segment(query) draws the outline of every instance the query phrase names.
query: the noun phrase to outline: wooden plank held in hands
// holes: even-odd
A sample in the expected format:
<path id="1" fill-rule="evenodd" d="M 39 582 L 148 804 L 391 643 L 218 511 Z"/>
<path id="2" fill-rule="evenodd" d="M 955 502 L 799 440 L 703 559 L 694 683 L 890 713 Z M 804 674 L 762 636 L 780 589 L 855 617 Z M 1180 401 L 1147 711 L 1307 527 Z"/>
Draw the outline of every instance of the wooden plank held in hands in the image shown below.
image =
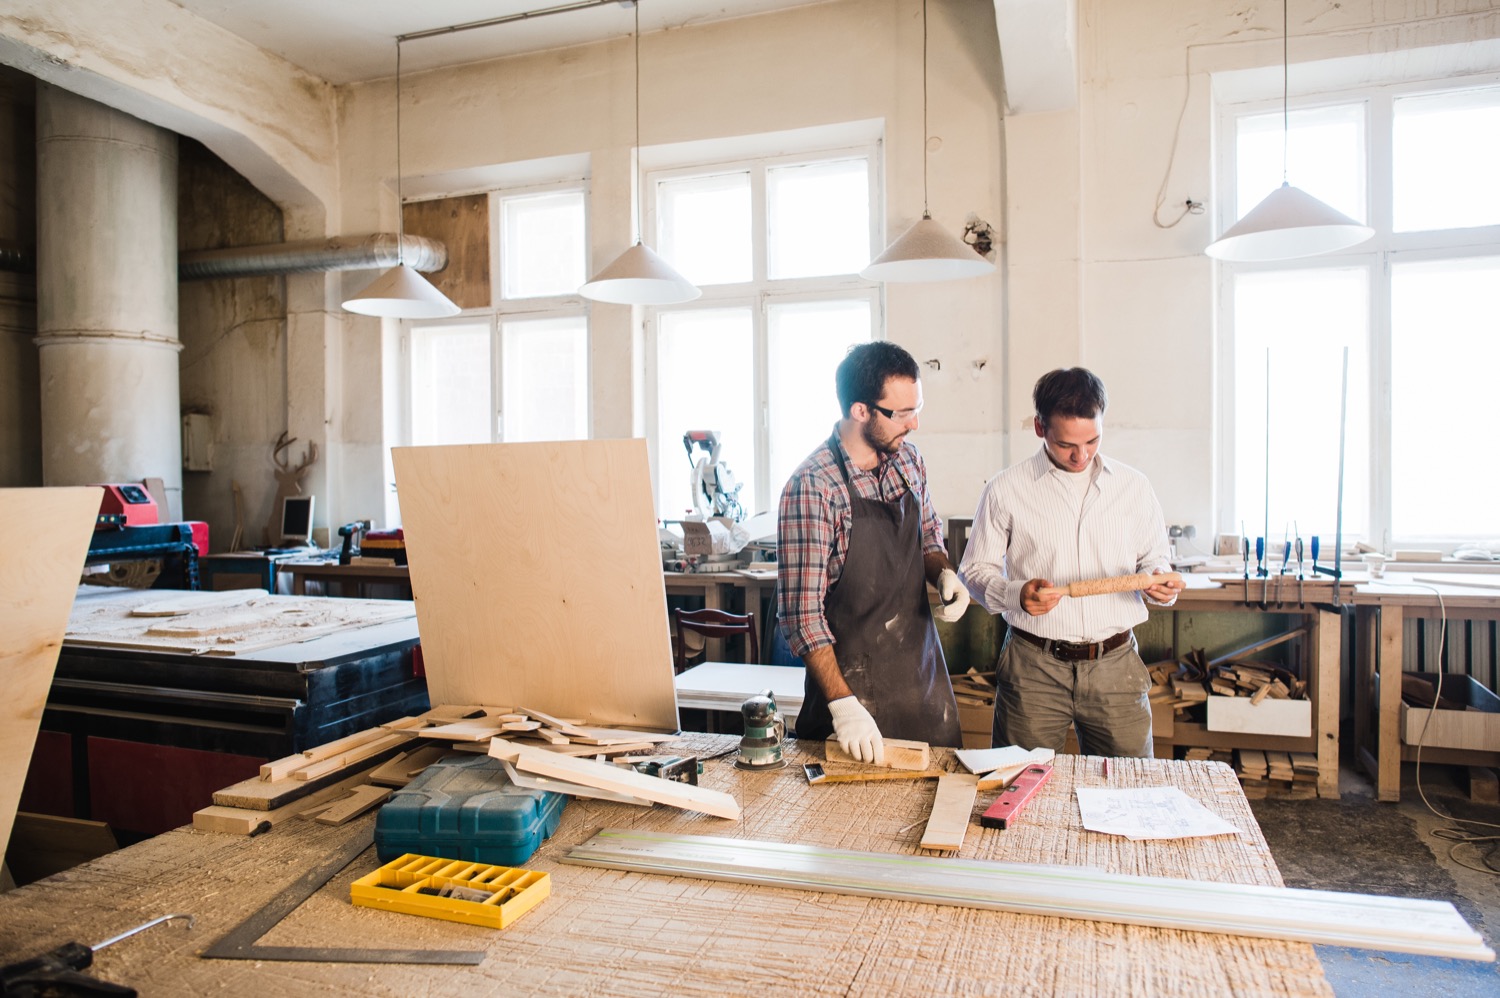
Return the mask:
<path id="1" fill-rule="evenodd" d="M 1038 590 L 1038 595 L 1046 596 L 1055 594 L 1076 597 L 1145 590 L 1163 582 L 1171 581 L 1182 584 L 1181 574 L 1170 572 L 1157 574 L 1141 573 L 1080 581 L 1057 587 L 1043 587 Z"/>
<path id="2" fill-rule="evenodd" d="M 930 764 L 930 747 L 926 742 L 884 738 L 883 742 L 884 764 L 885 768 L 919 771 L 928 769 Z M 857 760 L 843 749 L 836 739 L 830 737 L 825 743 L 825 760 L 831 763 L 860 764 Z"/>

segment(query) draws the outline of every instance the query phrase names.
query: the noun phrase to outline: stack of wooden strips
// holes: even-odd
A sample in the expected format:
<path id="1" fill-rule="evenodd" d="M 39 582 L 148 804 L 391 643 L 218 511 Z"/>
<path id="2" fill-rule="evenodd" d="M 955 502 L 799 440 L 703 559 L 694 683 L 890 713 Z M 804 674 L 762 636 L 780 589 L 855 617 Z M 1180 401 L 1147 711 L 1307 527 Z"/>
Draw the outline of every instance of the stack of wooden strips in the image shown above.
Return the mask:
<path id="1" fill-rule="evenodd" d="M 267 830 L 286 818 L 304 816 L 332 824 L 349 820 L 380 804 L 391 789 L 405 786 L 425 768 L 451 751 L 490 752 L 492 740 L 566 756 L 580 756 L 602 761 L 652 752 L 658 743 L 675 740 L 675 734 L 587 726 L 579 719 L 560 718 L 531 708 L 477 705 L 442 705 L 417 716 L 398 719 L 263 765 L 258 776 L 215 792 L 213 805 L 194 813 L 194 827 L 208 831 L 245 835 Z"/>
<path id="2" fill-rule="evenodd" d="M 1184 755 L 1184 759 L 1190 761 L 1208 761 L 1221 762 L 1227 765 L 1233 765 L 1233 758 L 1232 751 L 1227 749 L 1215 749 L 1204 747 L 1192 747 L 1187 749 Z"/>
<path id="3" fill-rule="evenodd" d="M 413 741 L 421 718 L 405 718 L 386 726 L 371 728 L 263 765 L 257 776 L 214 792 L 213 805 L 194 812 L 193 823 L 199 830 L 246 835 L 269 830 L 282 821 L 296 816 L 313 817 L 326 824 L 340 824 L 378 805 L 388 793 L 367 786 L 372 775 Z"/>
<path id="4" fill-rule="evenodd" d="M 1318 769 L 1316 754 L 1306 752 L 1290 753 L 1240 749 L 1236 753 L 1236 768 L 1246 797 L 1253 799 L 1275 798 L 1292 799 L 1316 798 Z"/>
<path id="5" fill-rule="evenodd" d="M 590 726 L 578 718 L 560 718 L 532 708 L 482 705 L 444 705 L 433 709 L 418 717 L 418 726 L 411 729 L 418 738 L 449 743 L 454 750 L 488 752 L 490 740 L 497 738 L 564 755 L 603 758 L 651 752 L 656 744 L 674 740 L 676 734 Z"/>
<path id="6" fill-rule="evenodd" d="M 956 701 L 959 707 L 981 707 L 993 710 L 996 693 L 994 683 L 995 671 L 981 672 L 972 667 L 963 674 L 950 676 Z"/>
<path id="7" fill-rule="evenodd" d="M 1288 682 L 1277 676 L 1277 670 L 1273 667 L 1246 662 L 1230 662 L 1215 669 L 1210 677 L 1210 692 L 1216 695 L 1237 696 L 1249 696 L 1256 704 L 1268 696 L 1273 699 L 1306 699 L 1306 684 L 1303 680 L 1292 679 Z"/>

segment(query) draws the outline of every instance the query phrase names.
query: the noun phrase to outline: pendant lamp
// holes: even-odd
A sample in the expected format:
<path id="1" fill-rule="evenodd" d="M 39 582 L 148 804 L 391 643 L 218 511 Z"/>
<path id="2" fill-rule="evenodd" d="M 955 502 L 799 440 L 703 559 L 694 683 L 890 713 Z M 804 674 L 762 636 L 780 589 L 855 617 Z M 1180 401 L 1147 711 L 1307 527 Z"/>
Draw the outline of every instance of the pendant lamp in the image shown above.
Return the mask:
<path id="1" fill-rule="evenodd" d="M 343 302 L 342 306 L 346 311 L 373 316 L 395 318 L 434 318 L 456 315 L 462 310 L 412 267 L 404 262 L 404 203 L 401 196 L 401 39 L 397 38 L 396 67 L 396 175 L 398 210 L 398 263 L 354 297 Z"/>
<path id="2" fill-rule="evenodd" d="M 1253 262 L 1297 259 L 1342 250 L 1363 242 L 1373 236 L 1373 230 L 1287 182 L 1288 110 L 1288 0 L 1283 1 L 1283 183 L 1204 250 L 1209 257 L 1234 262 Z"/>
<path id="3" fill-rule="evenodd" d="M 637 222 L 636 243 L 596 274 L 579 289 L 579 294 L 586 298 L 607 303 L 649 305 L 679 303 L 697 299 L 703 293 L 642 242 Z M 640 0 L 634 0 L 635 150 L 640 146 L 640 68 L 639 47 L 640 33 L 639 16 Z"/>
<path id="4" fill-rule="evenodd" d="M 994 266 L 974 249 L 932 219 L 928 206 L 927 143 L 928 134 L 927 63 L 927 0 L 923 0 L 923 172 L 924 206 L 922 218 L 891 244 L 859 273 L 864 279 L 891 282 L 936 281 L 971 277 L 993 272 Z"/>

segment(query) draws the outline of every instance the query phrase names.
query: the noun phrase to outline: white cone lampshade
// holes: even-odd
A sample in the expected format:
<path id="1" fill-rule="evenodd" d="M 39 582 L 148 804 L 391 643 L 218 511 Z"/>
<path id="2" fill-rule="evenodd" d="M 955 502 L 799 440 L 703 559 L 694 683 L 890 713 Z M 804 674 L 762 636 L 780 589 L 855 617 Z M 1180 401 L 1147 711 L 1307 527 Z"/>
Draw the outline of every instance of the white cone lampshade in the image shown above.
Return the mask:
<path id="1" fill-rule="evenodd" d="M 401 263 L 387 271 L 356 296 L 344 302 L 342 307 L 348 311 L 366 315 L 395 318 L 433 318 L 457 315 L 461 309 L 408 264 Z"/>
<path id="2" fill-rule="evenodd" d="M 648 305 L 680 303 L 701 297 L 702 291 L 683 277 L 655 252 L 638 241 L 580 288 L 579 294 L 593 300 L 610 303 Z"/>
<path id="3" fill-rule="evenodd" d="M 1352 219 L 1298 188 L 1284 183 L 1204 250 L 1212 258 L 1238 262 L 1274 261 L 1302 258 L 1346 249 L 1365 241 L 1373 235 L 1373 229 Z"/>
<path id="4" fill-rule="evenodd" d="M 925 212 L 923 217 L 861 271 L 860 276 L 868 280 L 895 282 L 937 281 L 978 276 L 992 272 L 995 267 L 967 244 L 944 229 Z"/>

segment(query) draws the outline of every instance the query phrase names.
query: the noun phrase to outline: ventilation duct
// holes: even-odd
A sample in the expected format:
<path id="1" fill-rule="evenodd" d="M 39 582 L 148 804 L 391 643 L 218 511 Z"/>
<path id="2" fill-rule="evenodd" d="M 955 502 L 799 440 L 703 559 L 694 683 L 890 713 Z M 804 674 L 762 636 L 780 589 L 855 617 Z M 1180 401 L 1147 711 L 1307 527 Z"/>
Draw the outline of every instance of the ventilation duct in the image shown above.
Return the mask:
<path id="1" fill-rule="evenodd" d="M 446 247 L 441 241 L 407 234 L 403 240 L 390 232 L 363 236 L 345 236 L 326 239 L 186 252 L 178 256 L 178 276 L 181 280 L 390 268 L 403 261 L 418 271 L 431 272 L 441 270 L 447 263 Z"/>

